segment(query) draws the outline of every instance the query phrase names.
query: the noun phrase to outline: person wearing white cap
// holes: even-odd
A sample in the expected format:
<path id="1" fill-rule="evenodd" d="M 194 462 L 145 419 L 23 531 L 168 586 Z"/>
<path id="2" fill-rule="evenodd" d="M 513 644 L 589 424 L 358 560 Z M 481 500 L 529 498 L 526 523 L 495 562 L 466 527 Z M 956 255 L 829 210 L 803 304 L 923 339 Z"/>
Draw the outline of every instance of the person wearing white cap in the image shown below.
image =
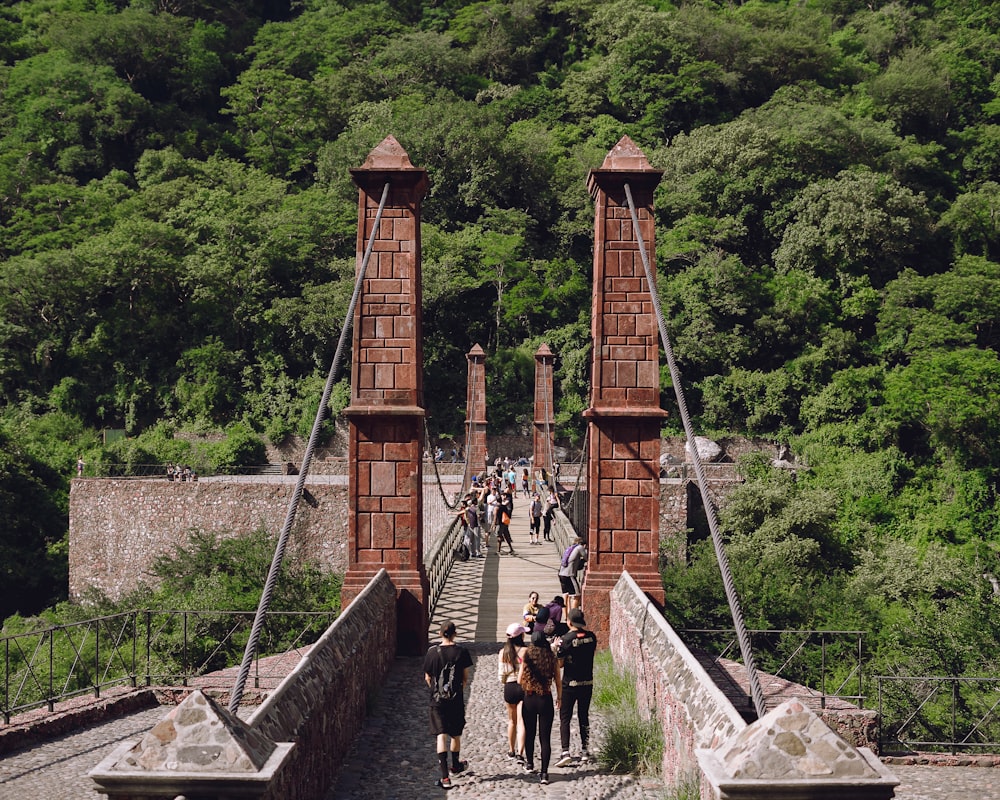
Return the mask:
<path id="1" fill-rule="evenodd" d="M 508 715 L 507 735 L 508 739 L 508 758 L 523 763 L 524 759 L 524 728 L 521 709 L 524 693 L 518 681 L 520 666 L 526 647 L 522 636 L 530 630 L 519 623 L 512 623 L 506 630 L 506 641 L 498 657 L 498 677 L 503 685 L 504 699 Z"/>

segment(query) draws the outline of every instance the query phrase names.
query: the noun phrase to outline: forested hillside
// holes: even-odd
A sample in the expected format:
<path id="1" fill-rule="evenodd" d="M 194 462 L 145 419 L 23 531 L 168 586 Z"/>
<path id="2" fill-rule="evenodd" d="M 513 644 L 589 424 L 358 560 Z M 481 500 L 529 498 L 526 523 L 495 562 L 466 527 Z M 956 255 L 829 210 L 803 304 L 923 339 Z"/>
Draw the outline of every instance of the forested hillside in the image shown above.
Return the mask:
<path id="1" fill-rule="evenodd" d="M 47 602 L 61 562 L 66 483 L 79 453 L 87 463 L 172 457 L 172 430 L 230 431 L 232 457 L 308 427 L 346 309 L 354 266 L 357 196 L 347 171 L 391 133 L 432 179 L 423 214 L 426 385 L 432 435 L 461 433 L 467 351 L 477 341 L 487 352 L 491 428 L 515 427 L 529 415 L 533 353 L 543 341 L 556 352 L 560 435 L 579 440 L 587 397 L 592 208 L 584 180 L 624 133 L 665 173 L 656 197 L 659 289 L 699 432 L 743 433 L 787 443 L 809 469 L 792 476 L 747 463 L 748 481 L 724 513 L 750 624 L 771 627 L 824 626 L 873 630 L 882 670 L 995 672 L 1000 625 L 997 478 L 1000 467 L 1000 4 L 989 2 L 697 2 L 566 0 L 371 2 L 28 0 L 0 8 L 0 401 L 3 405 L 0 503 L 3 612 Z M 673 616 L 681 624 L 724 622 L 718 578 L 706 552 L 695 546 L 690 568 L 666 571 Z M 105 448 L 97 431 L 124 427 L 132 439 Z"/>

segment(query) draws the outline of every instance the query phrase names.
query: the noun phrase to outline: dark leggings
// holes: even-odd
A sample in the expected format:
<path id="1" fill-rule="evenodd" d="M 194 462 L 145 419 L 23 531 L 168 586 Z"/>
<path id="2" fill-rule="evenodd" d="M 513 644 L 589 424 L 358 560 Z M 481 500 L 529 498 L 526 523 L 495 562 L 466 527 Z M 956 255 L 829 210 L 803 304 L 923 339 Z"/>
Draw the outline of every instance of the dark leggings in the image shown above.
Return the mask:
<path id="1" fill-rule="evenodd" d="M 560 709 L 560 731 L 562 751 L 569 752 L 571 725 L 574 704 L 576 703 L 582 747 L 586 752 L 589 742 L 589 712 L 593 690 L 593 686 L 571 686 L 564 683 Z"/>
<path id="2" fill-rule="evenodd" d="M 541 757 L 540 772 L 547 773 L 551 755 L 551 744 L 550 740 L 554 717 L 554 708 L 552 694 L 539 695 L 526 693 L 522 705 L 522 713 L 525 731 L 525 754 L 528 765 L 532 766 L 534 762 L 534 742 L 537 728 L 540 741 L 540 753 Z"/>

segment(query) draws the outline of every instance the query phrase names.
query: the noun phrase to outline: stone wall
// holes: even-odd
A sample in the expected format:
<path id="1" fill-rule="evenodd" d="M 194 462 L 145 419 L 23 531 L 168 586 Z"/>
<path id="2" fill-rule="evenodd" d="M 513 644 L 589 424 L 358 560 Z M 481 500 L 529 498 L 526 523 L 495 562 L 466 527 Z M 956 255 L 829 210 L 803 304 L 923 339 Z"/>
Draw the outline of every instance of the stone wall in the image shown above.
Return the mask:
<path id="1" fill-rule="evenodd" d="M 241 536 L 263 527 L 276 536 L 282 528 L 296 478 L 234 478 L 175 483 L 161 479 L 73 479 L 70 489 L 69 594 L 77 599 L 91 587 L 117 599 L 136 587 L 140 580 L 152 583 L 151 565 L 156 557 L 185 545 L 192 530 L 214 532 L 225 538 Z M 288 555 L 311 559 L 326 570 L 343 574 L 347 566 L 347 477 L 327 477 L 321 482 L 307 481 L 288 546 Z M 448 527 L 453 518 L 435 481 L 425 480 L 423 512 L 425 553 L 433 546 L 434 535 Z M 458 477 L 442 477 L 449 503 L 458 489 Z"/>
<path id="2" fill-rule="evenodd" d="M 277 800 L 312 800 L 323 797 L 336 778 L 344 758 L 363 723 L 369 699 L 382 685 L 395 654 L 396 634 L 396 589 L 383 569 L 344 611 L 293 671 L 249 719 L 252 729 L 275 741 L 296 743 L 288 761 L 270 785 L 265 797 Z"/>
<path id="3" fill-rule="evenodd" d="M 664 734 L 663 777 L 668 786 L 696 775 L 700 771 L 695 754 L 695 748 L 714 748 L 744 729 L 747 725 L 732 704 L 716 685 L 648 598 L 626 572 L 621 577 L 611 594 L 610 646 L 615 663 L 636 677 L 640 708 L 646 708 L 658 715 Z"/>

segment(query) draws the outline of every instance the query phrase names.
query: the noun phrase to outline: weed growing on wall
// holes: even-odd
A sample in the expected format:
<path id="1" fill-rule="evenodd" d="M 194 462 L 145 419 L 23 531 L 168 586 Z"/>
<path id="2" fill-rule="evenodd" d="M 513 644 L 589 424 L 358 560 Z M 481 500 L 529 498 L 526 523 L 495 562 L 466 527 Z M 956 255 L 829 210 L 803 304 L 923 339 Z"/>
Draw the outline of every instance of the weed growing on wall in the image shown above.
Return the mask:
<path id="1" fill-rule="evenodd" d="M 655 715 L 643 714 L 639 707 L 634 676 L 617 668 L 607 650 L 597 654 L 595 662 L 595 687 L 593 701 L 595 707 L 603 716 L 603 733 L 596 755 L 602 768 L 613 773 L 631 773 L 645 775 L 654 775 L 659 773 L 663 755 L 663 735 Z"/>

